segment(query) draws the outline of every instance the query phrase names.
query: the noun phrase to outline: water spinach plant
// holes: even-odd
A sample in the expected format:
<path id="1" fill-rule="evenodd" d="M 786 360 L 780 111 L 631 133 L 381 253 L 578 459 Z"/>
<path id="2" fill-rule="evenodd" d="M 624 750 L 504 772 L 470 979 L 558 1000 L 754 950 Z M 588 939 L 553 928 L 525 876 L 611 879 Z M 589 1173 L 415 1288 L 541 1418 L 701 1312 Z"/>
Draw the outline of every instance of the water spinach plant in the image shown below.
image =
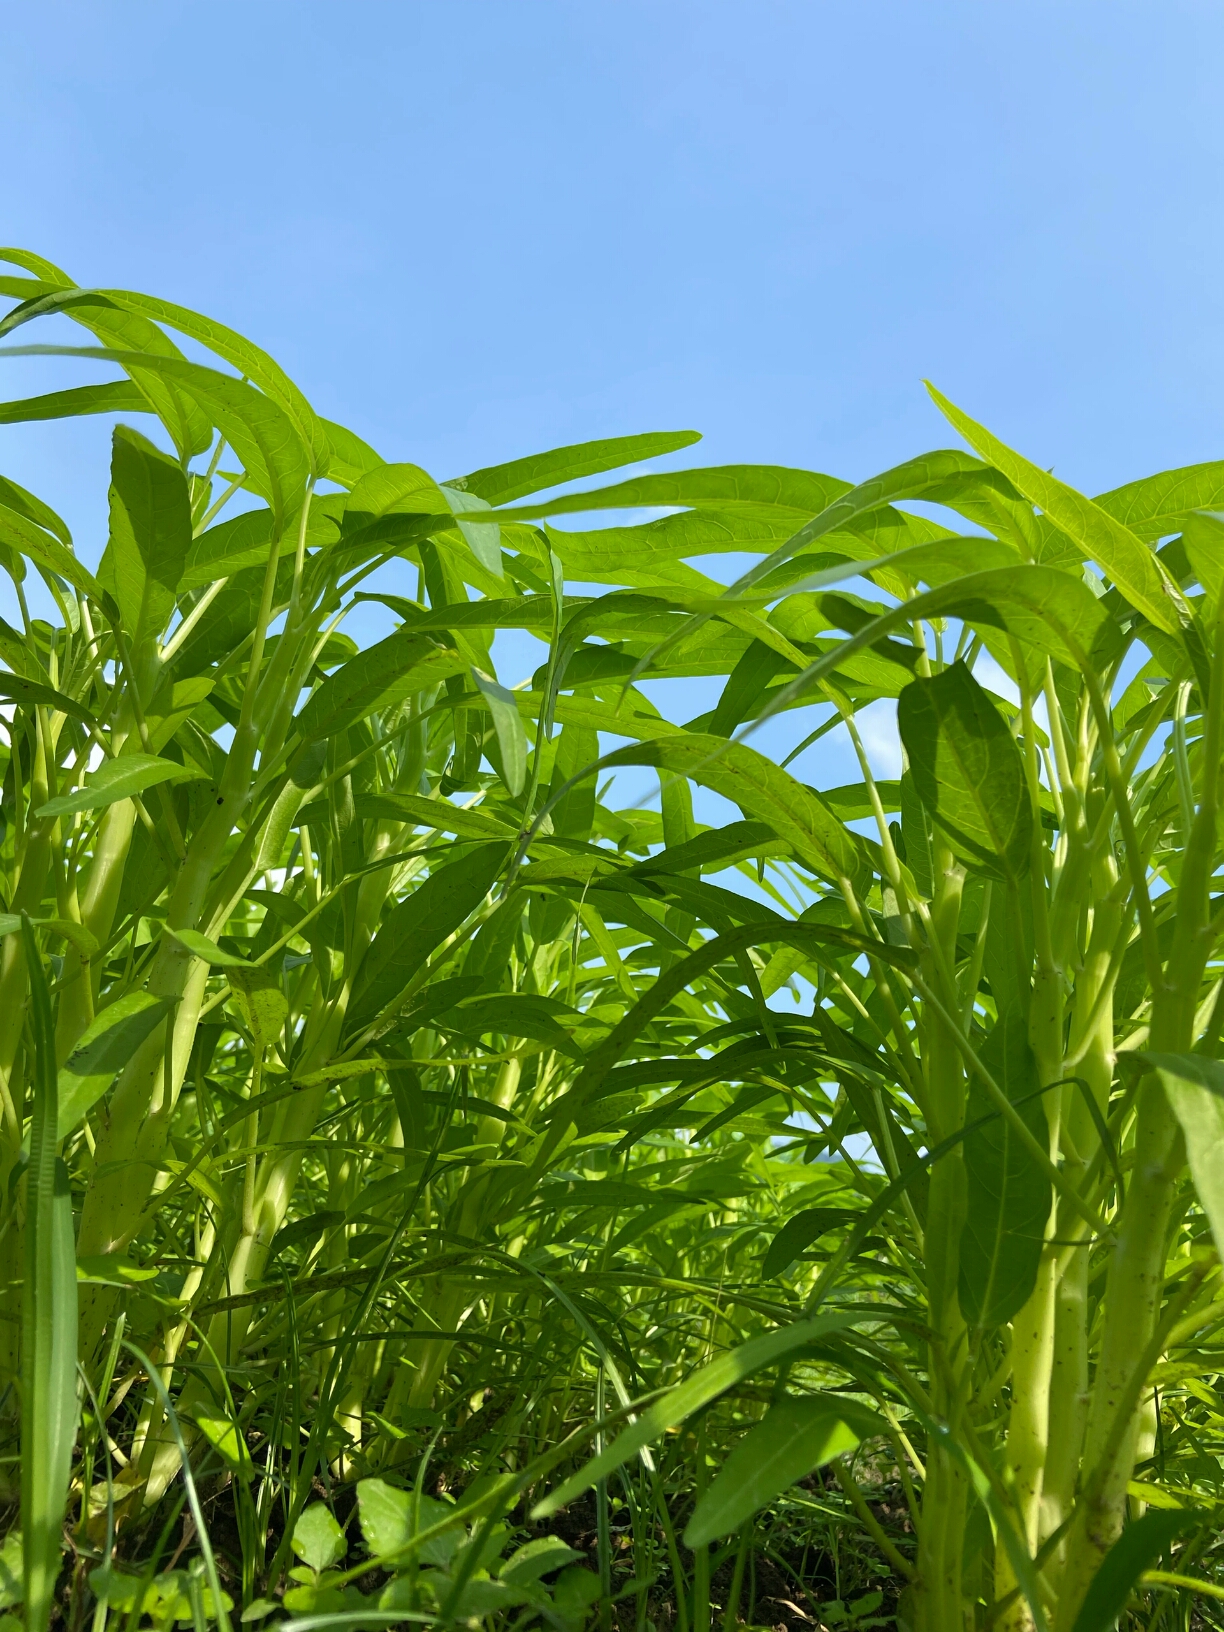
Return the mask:
<path id="1" fill-rule="evenodd" d="M 968 451 L 934 451 L 860 484 L 775 466 L 674 469 L 574 491 L 573 483 L 681 450 L 695 433 L 653 433 L 567 447 L 440 482 L 321 417 L 269 356 L 222 325 L 159 298 L 83 287 L 36 254 L 5 250 L 3 355 L 75 357 L 110 379 L 0 405 L 3 424 L 99 413 L 114 417 L 107 538 L 78 547 L 48 502 L 0 476 L 0 552 L 14 616 L 0 625 L 4 730 L 0 872 L 0 1417 L 9 1523 L 0 1599 L 30 1629 L 306 1616 L 312 1626 L 424 1622 L 708 1628 L 756 1618 L 758 1569 L 787 1570 L 813 1624 L 1090 1632 L 1116 1622 L 1183 1627 L 1215 1600 L 1224 1165 L 1219 779 L 1224 725 L 1224 463 L 1167 472 L 1088 500 L 931 392 Z M 904 758 L 898 779 L 872 774 L 859 714 L 894 699 Z M 503 629 L 535 636 L 540 664 L 522 685 L 497 677 L 491 646 Z M 654 681 L 701 679 L 709 707 L 684 724 L 665 717 Z M 832 732 L 857 756 L 859 780 L 835 787 L 819 771 Z M 363 603 L 391 614 L 393 632 L 360 648 L 344 622 Z M 815 787 L 753 746 L 765 721 L 814 776 Z M 621 769 L 655 775 L 656 799 L 614 808 Z M 35 344 L 31 323 L 52 315 L 83 327 L 82 344 Z M 690 563 L 721 551 L 755 558 L 730 586 Z M 553 1532 L 576 1510 L 592 1515 L 589 1554 Z M 740 811 L 720 826 L 697 818 L 712 794 Z M 575 530 L 599 510 L 643 519 Z"/>

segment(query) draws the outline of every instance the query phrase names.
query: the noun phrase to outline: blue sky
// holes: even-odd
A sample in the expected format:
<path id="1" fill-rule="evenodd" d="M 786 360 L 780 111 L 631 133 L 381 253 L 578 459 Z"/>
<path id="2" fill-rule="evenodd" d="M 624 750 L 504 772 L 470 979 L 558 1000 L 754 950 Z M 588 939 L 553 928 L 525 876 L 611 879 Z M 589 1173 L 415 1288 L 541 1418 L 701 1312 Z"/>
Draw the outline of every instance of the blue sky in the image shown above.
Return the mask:
<path id="1" fill-rule="evenodd" d="M 920 386 L 925 375 L 1010 442 L 1090 492 L 1160 468 L 1220 456 L 1224 338 L 1220 317 L 1224 124 L 1218 112 L 1224 12 L 1217 4 L 1112 0 L 835 0 L 344 0 L 15 5 L 3 6 L 6 71 L 0 118 L 7 154 L 0 237 L 50 256 L 80 282 L 143 288 L 207 311 L 251 336 L 281 360 L 322 412 L 351 425 L 388 457 L 415 460 L 441 478 L 559 443 L 647 429 L 695 426 L 706 434 L 694 462 L 775 461 L 860 478 L 951 437 Z M 107 427 L 86 422 L 4 431 L 0 469 L 37 490 L 70 519 L 87 559 L 104 514 Z M 69 366 L 11 362 L 0 397 L 49 388 Z"/>

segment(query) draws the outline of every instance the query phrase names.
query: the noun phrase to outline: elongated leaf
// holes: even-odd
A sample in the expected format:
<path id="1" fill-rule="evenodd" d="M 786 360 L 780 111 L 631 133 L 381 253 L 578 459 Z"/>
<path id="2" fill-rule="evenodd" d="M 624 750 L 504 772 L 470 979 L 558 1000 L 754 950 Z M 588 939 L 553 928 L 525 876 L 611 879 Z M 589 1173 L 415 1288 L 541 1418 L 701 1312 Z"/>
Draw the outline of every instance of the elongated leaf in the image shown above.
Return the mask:
<path id="1" fill-rule="evenodd" d="M 1106 635 L 1112 623 L 1108 610 L 1084 583 L 1055 568 L 1024 564 L 972 574 L 919 595 L 873 620 L 819 658 L 792 681 L 774 693 L 757 718 L 758 725 L 807 694 L 827 676 L 843 668 L 852 656 L 878 644 L 895 630 L 930 617 L 960 617 L 973 625 L 1007 630 L 1042 666 L 1047 655 L 1079 672 L 1092 661 L 1092 647 Z"/>
<path id="2" fill-rule="evenodd" d="M 327 470 L 328 479 L 351 489 L 365 474 L 384 462 L 376 451 L 350 430 L 324 418 L 321 423 L 326 433 L 331 450 Z"/>
<path id="3" fill-rule="evenodd" d="M 109 1088 L 119 1071 L 126 1065 L 138 1047 L 173 1008 L 173 1001 L 138 991 L 126 993 L 99 1013 L 70 1053 L 58 1074 L 58 1139 L 65 1138 Z"/>
<path id="4" fill-rule="evenodd" d="M 476 512 L 491 510 L 488 502 L 471 493 L 456 489 L 442 488 L 448 503 L 457 518 L 458 529 L 476 557 L 489 573 L 500 580 L 504 574 L 501 552 L 500 527 L 496 521 L 483 521 L 463 518 Z"/>
<path id="5" fill-rule="evenodd" d="M 270 510 L 261 508 L 240 514 L 209 529 L 192 541 L 180 581 L 180 589 L 203 586 L 251 567 L 265 568 L 273 538 L 273 517 Z M 308 515 L 305 541 L 308 551 L 332 544 L 338 538 L 342 495 L 313 495 Z M 301 511 L 288 519 L 278 545 L 279 555 L 294 555 L 297 547 Z"/>
<path id="6" fill-rule="evenodd" d="M 889 1318 L 865 1305 L 853 1310 L 828 1312 L 754 1338 L 712 1361 L 652 1406 L 612 1443 L 531 1510 L 533 1519 L 548 1517 L 634 1456 L 654 1440 L 733 1387 L 764 1368 L 782 1362 L 807 1345 L 860 1324 Z"/>
<path id="7" fill-rule="evenodd" d="M 247 969 L 251 967 L 249 960 L 223 949 L 203 933 L 186 927 L 176 928 L 167 926 L 166 933 L 196 957 L 212 966 L 230 969 Z"/>
<path id="8" fill-rule="evenodd" d="M 100 589 L 93 576 L 62 543 L 19 512 L 0 502 L 0 540 L 42 568 L 71 584 L 75 588 L 100 600 Z"/>
<path id="9" fill-rule="evenodd" d="M 460 654 L 448 651 L 425 635 L 404 628 L 358 654 L 325 680 L 307 701 L 297 718 L 297 728 L 304 741 L 320 740 L 334 735 L 354 722 L 405 698 L 410 692 L 438 684 L 445 676 L 461 672 L 466 667 Z"/>
<path id="10" fill-rule="evenodd" d="M 647 433 L 570 445 L 494 467 L 488 467 L 448 481 L 446 485 L 475 494 L 492 505 L 507 504 L 521 496 L 600 472 L 662 455 L 700 441 L 700 433 L 691 431 Z"/>
<path id="11" fill-rule="evenodd" d="M 365 956 L 349 1013 L 350 1031 L 369 1023 L 383 1007 L 393 1001 L 436 948 L 452 934 L 484 900 L 510 854 L 507 846 L 500 842 L 476 845 L 458 860 L 435 871 L 388 914 Z"/>
<path id="12" fill-rule="evenodd" d="M 1217 510 L 1224 507 L 1224 461 L 1214 461 L 1159 473 L 1127 484 L 1097 496 L 1095 503 L 1141 538 L 1151 540 L 1179 530 L 1187 516 L 1198 510 Z"/>
<path id="13" fill-rule="evenodd" d="M 530 517 L 590 512 L 610 508 L 682 506 L 693 508 L 715 508 L 738 505 L 768 506 L 814 516 L 851 488 L 851 484 L 834 477 L 785 467 L 744 465 L 715 467 L 641 475 L 608 487 L 546 499 L 502 513 L 507 516 Z"/>
<path id="14" fill-rule="evenodd" d="M 513 693 L 492 678 L 473 668 L 472 677 L 492 715 L 500 756 L 500 773 L 511 796 L 516 798 L 523 790 L 526 780 L 528 745 L 524 728 Z"/>
<path id="15" fill-rule="evenodd" d="M 815 791 L 805 787 L 751 748 L 710 735 L 679 732 L 605 755 L 602 765 L 653 765 L 674 775 L 687 777 L 737 803 L 746 817 L 767 823 L 809 867 L 834 881 L 844 878 L 861 882 L 868 867 L 856 836 L 844 828 Z"/>
<path id="16" fill-rule="evenodd" d="M 136 433 L 121 425 L 115 429 L 112 448 L 109 545 L 100 570 L 104 587 L 112 588 L 130 638 L 136 646 L 159 633 L 169 616 L 191 544 L 191 507 L 186 480 L 179 466 Z"/>
<path id="17" fill-rule="evenodd" d="M 703 1546 L 729 1534 L 800 1479 L 840 1455 L 853 1451 L 860 1442 L 860 1433 L 845 1420 L 836 1402 L 818 1398 L 791 1398 L 771 1407 L 762 1421 L 738 1442 L 708 1489 L 701 1495 L 683 1536 L 688 1548 Z M 888 1426 L 880 1420 L 881 1432 Z"/>
<path id="18" fill-rule="evenodd" d="M 54 1035 L 49 994 L 33 927 L 26 918 L 23 929 L 35 1047 L 33 1113 L 26 1187 L 25 1261 L 22 1301 L 22 1384 L 21 1525 L 23 1544 L 24 1625 L 32 1632 L 47 1632 L 63 1548 L 63 1521 L 77 1421 L 76 1359 L 77 1347 L 77 1291 L 71 1196 L 67 1170 L 55 1151 L 59 1115 Z"/>
<path id="19" fill-rule="evenodd" d="M 197 767 L 141 753 L 132 753 L 105 762 L 89 775 L 86 783 L 74 793 L 53 798 L 38 809 L 34 815 L 43 819 L 72 814 L 80 811 L 101 809 L 120 800 L 130 798 L 158 784 L 203 778 L 206 774 Z"/>
<path id="20" fill-rule="evenodd" d="M 508 842 L 518 830 L 482 808 L 466 809 L 453 805 L 447 800 L 395 792 L 365 795 L 357 802 L 360 813 L 452 833 L 462 837 L 491 839 L 501 836 Z"/>
<path id="21" fill-rule="evenodd" d="M 968 1324 L 981 1327 L 1000 1327 L 1022 1308 L 1036 1282 L 1051 1205 L 1051 1184 L 1005 1118 L 986 1120 L 967 1135 L 964 1145 L 968 1204 L 961 1238 L 959 1299 Z M 1037 1066 L 1027 1040 L 1027 1023 L 1023 1016 L 1014 1013 L 1001 1016 L 982 1051 L 982 1062 L 1011 1101 L 1021 1100 L 1038 1086 Z M 1049 1142 L 1046 1118 L 1039 1099 L 1029 1099 L 1019 1111 L 1042 1148 Z M 995 1105 L 975 1078 L 971 1082 L 966 1115 L 970 1124 L 986 1118 Z"/>
<path id="22" fill-rule="evenodd" d="M 154 412 L 144 393 L 131 380 L 121 380 L 49 393 L 35 397 L 0 403 L 0 423 L 20 423 L 102 413 Z"/>
<path id="23" fill-rule="evenodd" d="M 1224 1252 L 1224 1063 L 1199 1055 L 1171 1055 L 1156 1053 L 1143 1056 L 1158 1073 L 1169 1102 L 1183 1130 L 1187 1158 L 1199 1200 L 1209 1221 L 1218 1251 Z"/>
<path id="24" fill-rule="evenodd" d="M 827 1232 L 844 1224 L 857 1215 L 842 1208 L 816 1207 L 801 1210 L 791 1216 L 774 1237 L 766 1253 L 761 1269 L 762 1279 L 768 1280 L 784 1273 L 809 1246 Z"/>
<path id="25" fill-rule="evenodd" d="M 272 510 L 277 532 L 300 503 L 311 471 L 310 460 L 294 424 L 277 403 L 240 379 L 178 357 L 165 357 L 105 348 L 13 347 L 0 350 L 0 356 L 57 355 L 89 357 L 170 379 L 204 409 L 243 463 L 248 484 L 267 501 Z"/>
<path id="26" fill-rule="evenodd" d="M 1010 449 L 928 384 L 933 400 L 966 440 L 1054 523 L 1103 569 L 1125 598 L 1161 630 L 1175 634 L 1180 622 L 1152 552 L 1129 528 L 1100 506 Z"/>
<path id="27" fill-rule="evenodd" d="M 1073 1632 L 1112 1632 L 1140 1576 L 1167 1548 L 1176 1537 L 1199 1521 L 1199 1515 L 1189 1510 L 1178 1511 L 1150 1511 L 1126 1528 L 1110 1548 L 1090 1585 L 1073 1627 Z"/>
<path id="28" fill-rule="evenodd" d="M 916 789 L 926 809 L 962 861 L 993 878 L 1017 880 L 1027 874 L 1031 860 L 1033 818 L 1020 751 L 1000 715 L 964 663 L 958 663 L 934 677 L 914 681 L 900 693 L 898 723 Z"/>
<path id="29" fill-rule="evenodd" d="M 10 479 L 0 476 L 0 501 L 55 537 L 71 552 L 73 545 L 72 536 L 65 522 L 54 510 L 37 496 Z"/>
<path id="30" fill-rule="evenodd" d="M 203 344 L 256 384 L 264 395 L 277 405 L 294 429 L 295 436 L 309 452 L 311 475 L 326 476 L 330 449 L 327 433 L 301 392 L 268 354 L 234 331 L 187 308 L 146 295 L 120 290 L 72 290 L 52 295 L 21 315 L 23 321 L 65 309 L 75 316 L 91 308 L 113 308 L 157 324 L 164 324 Z M 13 325 L 0 324 L 0 335 Z"/>
<path id="31" fill-rule="evenodd" d="M 52 687 L 23 677 L 0 672 L 0 696 L 10 699 L 19 706 L 30 710 L 41 705 L 79 720 L 84 724 L 96 726 L 97 722 L 94 716 L 78 702 Z"/>

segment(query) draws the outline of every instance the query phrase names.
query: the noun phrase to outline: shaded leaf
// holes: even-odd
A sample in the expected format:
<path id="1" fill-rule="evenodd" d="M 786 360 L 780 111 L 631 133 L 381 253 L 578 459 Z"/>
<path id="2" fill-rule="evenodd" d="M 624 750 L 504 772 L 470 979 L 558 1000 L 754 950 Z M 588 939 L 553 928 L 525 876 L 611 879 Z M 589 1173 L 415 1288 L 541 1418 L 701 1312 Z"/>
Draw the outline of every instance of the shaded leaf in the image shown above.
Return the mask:
<path id="1" fill-rule="evenodd" d="M 762 1421 L 737 1443 L 708 1489 L 701 1495 L 683 1536 L 687 1547 L 701 1547 L 730 1533 L 801 1478 L 836 1457 L 854 1450 L 862 1436 L 846 1422 L 838 1405 L 824 1399 L 791 1398 L 772 1406 Z M 881 1419 L 879 1432 L 887 1429 Z"/>
<path id="2" fill-rule="evenodd" d="M 1020 751 L 1000 715 L 965 665 L 958 662 L 938 675 L 914 681 L 900 693 L 897 721 L 909 761 L 909 772 L 925 808 L 944 833 L 959 859 L 992 877 L 1018 879 L 1027 873 L 1031 862 L 1032 814 Z"/>

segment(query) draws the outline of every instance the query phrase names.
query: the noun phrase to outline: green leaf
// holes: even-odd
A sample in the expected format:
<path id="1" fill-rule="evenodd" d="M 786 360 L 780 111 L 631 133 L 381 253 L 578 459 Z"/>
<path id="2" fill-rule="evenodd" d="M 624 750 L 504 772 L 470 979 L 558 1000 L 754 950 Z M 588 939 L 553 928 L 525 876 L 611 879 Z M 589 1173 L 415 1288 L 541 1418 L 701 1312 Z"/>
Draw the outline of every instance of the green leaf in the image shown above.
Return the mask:
<path id="1" fill-rule="evenodd" d="M 158 784 L 205 778 L 205 773 L 196 767 L 141 753 L 131 753 L 102 763 L 95 772 L 88 773 L 88 782 L 74 793 L 53 798 L 34 812 L 38 818 L 44 819 L 71 814 L 81 811 L 102 809 L 118 801 L 132 797 Z"/>
<path id="2" fill-rule="evenodd" d="M 150 329 L 161 323 L 203 344 L 253 382 L 267 398 L 275 404 L 310 457 L 310 473 L 316 477 L 326 475 L 330 450 L 328 434 L 299 389 L 265 352 L 234 331 L 187 308 L 142 294 L 119 290 L 83 290 L 74 288 L 49 296 L 21 314 L 19 322 L 63 310 L 97 331 L 113 334 L 117 340 L 123 333 L 106 314 L 109 308 L 145 321 Z M 0 326 L 0 334 L 7 332 L 15 325 L 13 313 Z M 162 335 L 162 343 L 177 355 L 177 349 Z M 159 355 L 154 362 L 160 364 L 167 360 Z"/>
<path id="3" fill-rule="evenodd" d="M 461 808 L 444 799 L 393 792 L 359 797 L 357 807 L 360 814 L 386 819 L 403 821 L 416 826 L 426 827 L 468 838 L 491 839 L 502 836 L 507 842 L 517 835 L 517 829 L 480 808 Z"/>
<path id="4" fill-rule="evenodd" d="M 861 1435 L 844 1420 L 838 1406 L 820 1398 L 791 1398 L 773 1406 L 761 1422 L 736 1444 L 709 1488 L 700 1497 L 682 1538 L 689 1549 L 704 1546 L 732 1532 L 797 1481 L 834 1458 L 856 1449 Z"/>
<path id="5" fill-rule="evenodd" d="M 0 351 L 0 356 L 57 355 L 86 357 L 112 362 L 131 371 L 143 370 L 170 380 L 204 409 L 243 463 L 247 484 L 267 501 L 273 513 L 277 533 L 300 504 L 311 472 L 309 458 L 295 427 L 277 403 L 242 380 L 184 359 L 102 348 L 12 347 Z"/>
<path id="6" fill-rule="evenodd" d="M 351 489 L 366 474 L 384 462 L 374 450 L 352 431 L 324 418 L 321 423 L 327 435 L 331 450 L 327 470 L 328 480 Z"/>
<path id="7" fill-rule="evenodd" d="M 100 589 L 94 577 L 63 544 L 16 510 L 0 502 L 0 541 L 29 559 L 39 567 L 65 580 L 78 590 L 100 600 Z"/>
<path id="8" fill-rule="evenodd" d="M 318 1574 L 340 1562 L 347 1554 L 347 1541 L 343 1531 L 330 1511 L 323 1503 L 314 1503 L 303 1510 L 295 1525 L 292 1538 L 292 1550 L 310 1568 Z"/>
<path id="9" fill-rule="evenodd" d="M 451 1506 L 426 1495 L 394 1487 L 377 1477 L 360 1480 L 357 1486 L 357 1501 L 363 1537 L 370 1555 L 384 1557 L 402 1552 L 417 1534 L 438 1524 L 457 1511 Z M 434 1537 L 420 1548 L 420 1558 L 426 1563 L 443 1566 L 448 1563 L 463 1537 L 458 1521 L 454 1530 Z"/>
<path id="10" fill-rule="evenodd" d="M 0 672 L 0 695 L 10 699 L 19 706 L 31 711 L 37 706 L 42 705 L 76 719 L 87 725 L 96 727 L 98 723 L 93 715 L 78 702 L 52 687 L 17 675 Z"/>
<path id="11" fill-rule="evenodd" d="M 1051 1185 L 1006 1118 L 994 1117 L 968 1133 L 963 1146 L 967 1181 L 967 1208 L 961 1236 L 959 1298 L 966 1321 L 973 1327 L 1001 1327 L 1023 1307 L 1036 1283 L 1051 1204 Z M 1027 1040 L 1027 1022 L 1021 1014 L 1011 1013 L 1000 1017 L 981 1051 L 982 1063 L 1014 1104 L 1039 1087 L 1036 1062 Z M 1049 1134 L 1040 1099 L 1029 1099 L 1018 1111 L 1043 1149 L 1048 1145 Z M 970 1084 L 966 1114 L 968 1123 L 989 1117 L 995 1106 L 975 1076 Z"/>
<path id="12" fill-rule="evenodd" d="M 526 735 L 514 694 L 478 669 L 472 668 L 472 677 L 492 716 L 499 750 L 499 773 L 510 795 L 516 798 L 522 793 L 526 780 L 528 747 Z"/>
<path id="13" fill-rule="evenodd" d="M 403 700 L 413 691 L 426 689 L 450 675 L 462 672 L 466 665 L 458 653 L 442 647 L 428 636 L 403 628 L 361 652 L 327 678 L 308 699 L 295 721 L 302 741 L 314 741 L 332 737 L 355 722 Z"/>
<path id="14" fill-rule="evenodd" d="M 259 567 L 261 580 L 273 541 L 273 517 L 270 510 L 261 508 L 242 513 L 210 528 L 192 541 L 179 585 L 180 590 L 206 585 L 251 567 Z M 305 541 L 308 551 L 332 544 L 338 537 L 342 495 L 313 495 L 308 513 Z M 300 511 L 288 519 L 278 545 L 278 553 L 283 556 L 296 554 L 300 520 Z"/>
<path id="15" fill-rule="evenodd" d="M 228 1419 L 197 1413 L 194 1420 L 210 1445 L 216 1450 L 226 1468 L 247 1482 L 254 1477 L 254 1467 L 243 1434 L 236 1423 Z"/>
<path id="16" fill-rule="evenodd" d="M 22 928 L 30 993 L 30 1018 L 34 1041 L 33 1106 L 26 1188 L 24 1259 L 21 1328 L 21 1526 L 23 1541 L 24 1623 L 29 1632 L 47 1632 L 63 1550 L 63 1522 L 77 1422 L 77 1289 L 71 1194 L 68 1171 L 55 1152 L 59 1114 L 54 1032 L 50 996 L 33 927 L 26 917 Z"/>
<path id="17" fill-rule="evenodd" d="M 0 1610 L 6 1610 L 21 1604 L 23 1597 L 22 1535 L 18 1528 L 9 1531 L 0 1548 Z"/>
<path id="18" fill-rule="evenodd" d="M 843 877 L 861 885 L 869 869 L 857 836 L 843 827 L 816 791 L 803 786 L 761 754 L 741 743 L 731 743 L 717 736 L 685 732 L 624 748 L 604 757 L 601 766 L 650 765 L 693 780 L 738 804 L 746 817 L 767 823 L 807 866 L 835 882 Z"/>
<path id="19" fill-rule="evenodd" d="M 1031 861 L 1033 818 L 1020 750 L 1001 716 L 966 666 L 959 661 L 940 674 L 915 681 L 901 691 L 898 706 L 898 724 L 916 790 L 926 810 L 942 830 L 958 859 L 993 878 L 1017 880 L 1027 874 Z"/>
<path id="20" fill-rule="evenodd" d="M 1140 1576 L 1168 1547 L 1179 1534 L 1199 1521 L 1200 1516 L 1189 1510 L 1178 1511 L 1150 1511 L 1126 1528 L 1107 1552 L 1090 1585 L 1071 1632 L 1112 1632 Z"/>
<path id="21" fill-rule="evenodd" d="M 363 960 L 349 1011 L 348 1029 L 353 1032 L 365 1025 L 398 996 L 436 948 L 452 934 L 484 900 L 509 856 L 509 847 L 502 842 L 475 845 L 462 858 L 436 870 L 388 913 Z"/>
<path id="22" fill-rule="evenodd" d="M 195 957 L 213 966 L 236 969 L 248 969 L 252 967 L 248 959 L 226 951 L 201 932 L 188 928 L 175 928 L 167 925 L 166 933 L 190 952 Z"/>
<path id="23" fill-rule="evenodd" d="M 110 539 L 100 572 L 104 583 L 109 578 L 130 639 L 136 645 L 159 634 L 174 607 L 175 596 L 191 544 L 192 532 L 190 499 L 185 477 L 179 466 L 131 429 L 119 425 L 113 433 L 110 502 Z"/>
<path id="24" fill-rule="evenodd" d="M 1207 1216 L 1218 1251 L 1224 1254 L 1224 1063 L 1204 1056 L 1150 1053 L 1143 1056 L 1146 1063 L 1156 1070 L 1184 1135 L 1187 1160 L 1199 1199 Z"/>
<path id="25" fill-rule="evenodd" d="M 522 1586 L 530 1584 L 582 1555 L 558 1538 L 547 1536 L 528 1542 L 509 1557 L 499 1572 L 499 1579 L 516 1586 Z"/>
<path id="26" fill-rule="evenodd" d="M 1213 461 L 1159 473 L 1124 485 L 1096 497 L 1095 503 L 1141 538 L 1154 540 L 1178 530 L 1192 512 L 1224 508 L 1224 461 Z"/>
<path id="27" fill-rule="evenodd" d="M 0 501 L 58 539 L 68 550 L 72 549 L 72 537 L 67 525 L 62 518 L 38 497 L 9 478 L 0 477 Z"/>
<path id="28" fill-rule="evenodd" d="M 288 1002 L 284 994 L 279 973 L 266 966 L 238 966 L 227 964 L 227 980 L 249 1030 L 255 1049 L 261 1054 L 279 1040 L 288 1011 Z"/>
<path id="29" fill-rule="evenodd" d="M 641 1451 L 643 1447 L 761 1369 L 784 1361 L 808 1345 L 863 1322 L 882 1321 L 889 1317 L 864 1305 L 852 1310 L 833 1311 L 804 1320 L 749 1340 L 705 1366 L 649 1408 L 611 1444 L 532 1509 L 533 1520 L 548 1517 Z"/>
<path id="30" fill-rule="evenodd" d="M 506 504 L 521 496 L 607 470 L 660 456 L 700 441 L 700 433 L 692 431 L 650 433 L 600 440 L 562 447 L 495 467 L 487 467 L 460 478 L 451 479 L 445 485 L 475 494 L 492 505 Z"/>
<path id="31" fill-rule="evenodd" d="M 68 1056 L 58 1075 L 59 1139 L 65 1138 L 105 1092 L 142 1043 L 174 1007 L 174 1001 L 138 990 L 125 993 L 96 1016 Z"/>
<path id="32" fill-rule="evenodd" d="M 466 493 L 458 489 L 442 487 L 443 492 L 451 509 L 455 513 L 459 531 L 482 566 L 495 577 L 501 580 L 504 576 L 500 538 L 500 527 L 496 521 L 483 521 L 463 519 L 464 513 L 491 510 L 488 502 L 471 493 Z"/>
<path id="33" fill-rule="evenodd" d="M 1138 537 L 1106 510 L 1016 453 L 968 416 L 928 383 L 927 389 L 942 412 L 984 459 L 1004 474 L 1019 491 L 1099 565 L 1125 598 L 1158 628 L 1176 634 L 1180 621 L 1153 553 Z"/>
<path id="34" fill-rule="evenodd" d="M 0 424 L 16 423 L 72 417 L 100 413 L 154 412 L 153 408 L 140 388 L 130 380 L 121 380 L 49 393 L 30 398 L 0 403 Z"/>
<path id="35" fill-rule="evenodd" d="M 802 1210 L 792 1216 L 775 1235 L 768 1248 L 761 1269 L 761 1279 L 768 1280 L 783 1274 L 810 1245 L 832 1229 L 840 1227 L 858 1215 L 843 1208 L 815 1207 Z"/>
<path id="36" fill-rule="evenodd" d="M 536 517 L 614 509 L 678 506 L 714 509 L 738 505 L 764 507 L 810 515 L 817 515 L 853 485 L 834 477 L 788 467 L 735 465 L 641 475 L 605 488 L 545 499 L 501 514 L 507 517 Z"/>

